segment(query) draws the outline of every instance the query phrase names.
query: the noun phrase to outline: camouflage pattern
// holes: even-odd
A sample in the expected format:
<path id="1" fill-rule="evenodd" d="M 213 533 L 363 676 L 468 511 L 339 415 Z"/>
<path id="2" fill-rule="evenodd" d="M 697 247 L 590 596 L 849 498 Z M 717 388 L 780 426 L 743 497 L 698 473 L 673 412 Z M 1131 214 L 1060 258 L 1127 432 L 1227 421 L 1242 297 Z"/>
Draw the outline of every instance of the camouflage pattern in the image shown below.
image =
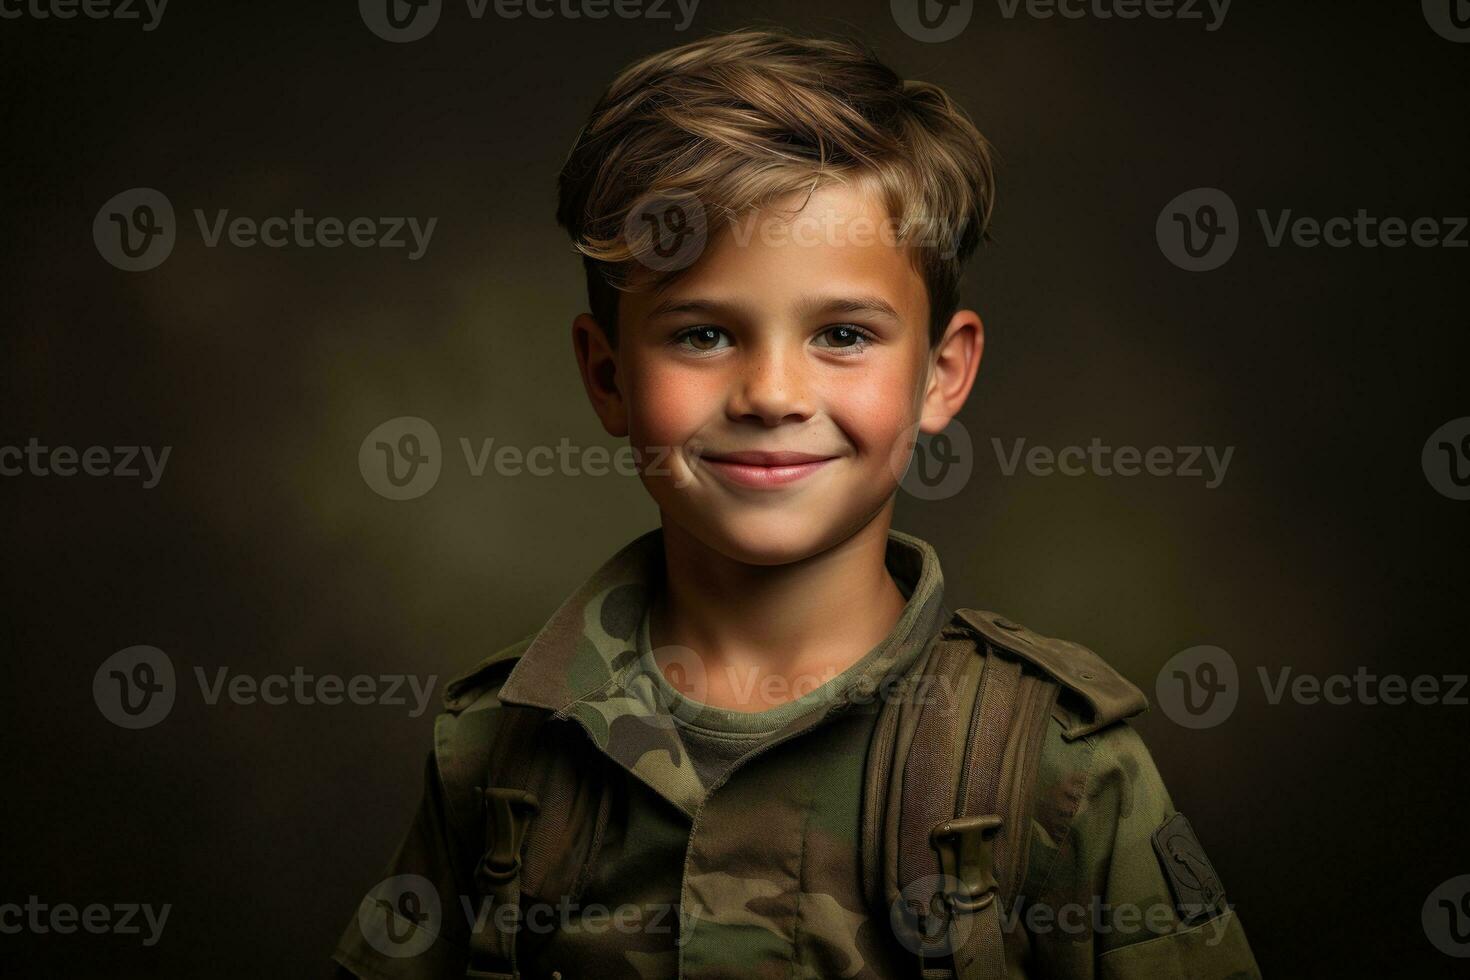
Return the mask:
<path id="1" fill-rule="evenodd" d="M 948 618 L 938 560 L 927 543 L 890 531 L 887 566 L 909 601 L 889 637 L 823 691 L 820 706 L 786 724 L 710 786 L 703 786 L 636 652 L 636 631 L 661 572 L 663 538 L 657 530 L 627 546 L 563 604 L 536 637 L 494 655 L 446 690 L 447 712 L 439 717 L 424 799 L 417 819 L 385 876 L 422 875 L 444 908 L 429 949 L 405 956 L 364 931 L 370 916 L 353 917 L 337 948 L 336 961 L 357 976 L 375 979 L 462 976 L 473 904 L 470 877 L 480 855 L 446 826 L 444 774 L 463 745 L 502 704 L 531 705 L 575 721 L 587 733 L 588 762 L 619 774 L 591 873 L 576 896 L 526 895 L 517 959 L 525 977 L 724 980 L 738 978 L 877 978 L 918 976 L 919 960 L 893 934 L 886 910 L 870 910 L 863 901 L 858 848 L 865 757 L 885 683 L 910 668 Z M 1146 749 L 1123 724 L 1069 743 L 1052 723 L 1039 765 L 1037 812 L 1021 900 L 1011 911 L 1007 946 L 1012 975 L 1035 977 L 1255 976 L 1254 965 L 1233 912 L 1189 930 L 1176 917 L 1150 837 L 1174 811 Z M 1147 928 L 1093 928 L 1090 908 L 1157 905 Z M 1081 929 L 1026 921 L 1025 912 L 1075 905 L 1090 909 Z M 514 653 L 521 656 L 508 676 L 490 666 Z M 582 848 L 569 846 L 564 860 L 576 863 Z"/>

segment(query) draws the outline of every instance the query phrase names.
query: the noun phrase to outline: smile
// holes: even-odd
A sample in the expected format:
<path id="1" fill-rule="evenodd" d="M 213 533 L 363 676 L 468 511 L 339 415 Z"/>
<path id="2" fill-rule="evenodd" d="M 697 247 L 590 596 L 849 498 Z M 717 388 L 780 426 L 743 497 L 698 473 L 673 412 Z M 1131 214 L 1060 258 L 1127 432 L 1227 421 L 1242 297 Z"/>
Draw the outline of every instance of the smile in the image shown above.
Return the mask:
<path id="1" fill-rule="evenodd" d="M 723 454 L 702 456 L 699 460 L 724 481 L 743 487 L 768 488 L 788 485 L 805 478 L 833 461 L 836 457 L 794 452 L 735 452 Z"/>

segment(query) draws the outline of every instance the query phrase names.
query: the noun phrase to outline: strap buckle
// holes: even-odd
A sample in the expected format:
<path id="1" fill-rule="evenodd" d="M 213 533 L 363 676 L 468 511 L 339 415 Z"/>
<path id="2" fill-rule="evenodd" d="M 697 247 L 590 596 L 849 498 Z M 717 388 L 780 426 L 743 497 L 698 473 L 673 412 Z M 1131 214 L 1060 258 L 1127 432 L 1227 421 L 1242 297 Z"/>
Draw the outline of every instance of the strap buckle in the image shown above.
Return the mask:
<path id="1" fill-rule="evenodd" d="M 973 913 L 984 909 L 995 900 L 999 886 L 994 874 L 994 840 L 1004 821 L 1000 816 L 994 814 L 953 818 L 938 822 L 930 832 L 930 844 L 938 854 L 942 878 L 948 887 L 935 896 L 947 905 L 951 913 Z"/>
<path id="2" fill-rule="evenodd" d="M 503 883 L 515 878 L 521 871 L 521 850 L 531 818 L 540 813 L 539 801 L 536 796 L 525 790 L 510 788 L 491 787 L 483 790 L 487 827 L 488 846 L 478 872 L 488 882 Z"/>

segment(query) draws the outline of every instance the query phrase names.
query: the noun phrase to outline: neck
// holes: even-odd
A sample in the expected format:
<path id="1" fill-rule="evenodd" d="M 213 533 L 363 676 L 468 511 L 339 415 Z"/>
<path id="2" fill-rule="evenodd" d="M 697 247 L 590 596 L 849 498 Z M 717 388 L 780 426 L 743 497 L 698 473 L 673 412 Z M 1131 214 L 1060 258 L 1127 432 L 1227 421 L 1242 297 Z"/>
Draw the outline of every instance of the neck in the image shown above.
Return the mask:
<path id="1" fill-rule="evenodd" d="M 891 500 L 866 526 L 834 547 L 797 562 L 772 566 L 753 565 L 729 559 L 669 522 L 664 523 L 665 586 L 651 608 L 650 631 L 653 648 L 676 646 L 695 650 L 709 671 L 708 703 L 749 711 L 763 710 L 802 695 L 849 667 L 889 635 L 907 602 L 886 569 L 885 559 L 892 508 Z M 772 676 L 790 683 L 765 687 L 772 694 L 744 704 L 730 692 Z M 730 677 L 730 688 L 718 679 Z"/>

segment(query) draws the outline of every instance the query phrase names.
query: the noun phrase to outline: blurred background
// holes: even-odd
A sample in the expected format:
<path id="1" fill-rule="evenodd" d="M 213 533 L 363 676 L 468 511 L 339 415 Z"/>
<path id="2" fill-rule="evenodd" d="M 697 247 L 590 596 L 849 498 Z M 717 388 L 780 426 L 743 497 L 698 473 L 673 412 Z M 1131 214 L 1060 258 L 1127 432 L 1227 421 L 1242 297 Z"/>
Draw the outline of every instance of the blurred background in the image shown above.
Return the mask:
<path id="1" fill-rule="evenodd" d="M 115 470 L 134 446 L 139 477 L 43 474 L 0 454 L 4 699 L 2 902 L 172 906 L 162 935 L 0 934 L 0 973 L 30 977 L 320 976 L 337 936 L 408 827 L 443 681 L 538 626 L 612 552 L 658 520 L 634 477 L 474 473 L 462 447 L 609 446 L 576 379 L 568 326 L 585 305 L 580 266 L 553 220 L 555 175 L 601 89 L 631 59 L 716 30 L 773 25 L 865 39 L 901 75 L 940 83 L 970 112 L 1001 155 L 994 240 L 969 266 L 963 297 L 987 323 L 986 360 L 962 422 L 974 445 L 972 475 L 939 500 L 901 493 L 896 525 L 938 547 L 951 605 L 983 607 L 1098 650 L 1156 701 L 1138 725 L 1240 911 L 1266 976 L 1452 976 L 1464 971 L 1422 915 L 1432 891 L 1470 869 L 1464 812 L 1470 706 L 1272 702 L 1258 673 L 1463 676 L 1470 508 L 1446 468 L 1470 425 L 1466 377 L 1467 45 L 1454 2 L 1197 5 L 1190 16 L 1039 16 L 1023 3 L 960 3 L 956 36 L 925 39 L 898 2 L 703 2 L 663 17 L 504 17 L 450 0 L 424 37 L 388 41 L 372 4 L 177 3 L 61 19 L 47 0 L 3 0 L 0 22 L 5 258 L 0 270 L 0 447 L 104 447 Z M 1224 478 L 1005 473 L 994 448 L 1088 446 L 1234 448 Z M 209 703 L 195 678 L 400 674 L 435 685 L 427 711 L 406 704 Z M 436 223 L 420 255 L 405 222 L 402 247 L 241 247 L 206 235 L 220 218 L 290 216 Z M 437 483 L 411 500 L 384 497 L 359 466 L 359 447 L 378 426 L 406 415 L 426 420 L 442 442 Z M 1161 667 L 1201 644 L 1226 650 L 1238 670 L 1235 710 L 1207 728 L 1179 724 L 1159 705 Z M 1357 215 L 1431 220 L 1460 247 L 1272 244 L 1257 213 L 1322 220 Z M 139 644 L 163 650 L 178 677 L 172 710 L 146 727 L 126 728 L 104 704 L 105 660 Z M 1214 187 L 1237 207 L 1234 253 L 1208 272 L 1182 268 L 1166 240 L 1174 199 Z M 105 242 L 112 214 L 141 235 L 163 212 L 138 209 L 137 187 L 155 189 L 175 212 L 173 247 L 149 270 Z M 144 451 L 170 454 L 152 486 Z"/>

